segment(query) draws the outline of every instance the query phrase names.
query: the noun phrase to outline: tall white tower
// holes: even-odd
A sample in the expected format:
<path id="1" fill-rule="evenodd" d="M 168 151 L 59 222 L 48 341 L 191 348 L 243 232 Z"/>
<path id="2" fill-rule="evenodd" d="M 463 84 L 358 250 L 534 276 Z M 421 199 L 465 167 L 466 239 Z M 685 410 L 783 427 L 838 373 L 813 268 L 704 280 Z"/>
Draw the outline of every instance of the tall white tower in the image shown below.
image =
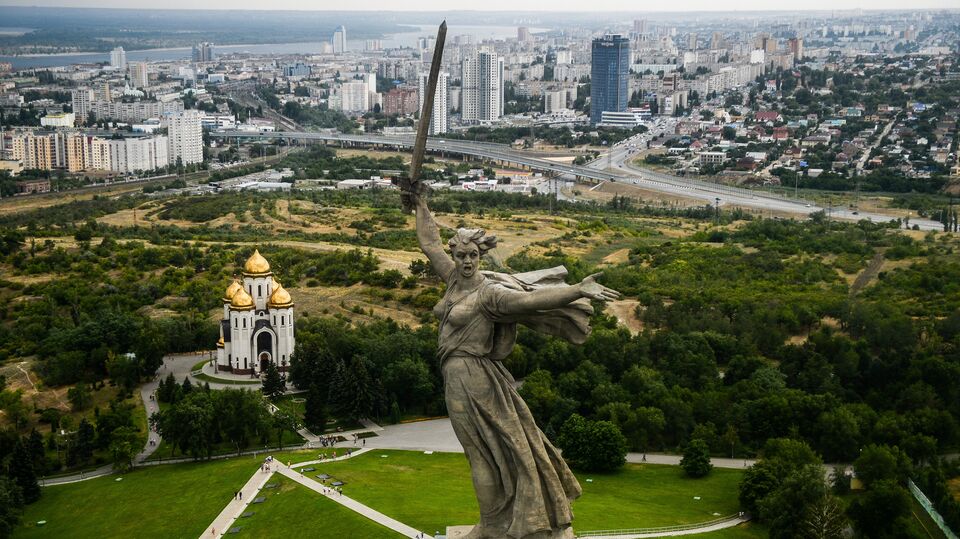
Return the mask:
<path id="1" fill-rule="evenodd" d="M 333 50 L 334 54 L 342 54 L 346 52 L 347 48 L 347 38 L 345 26 L 341 25 L 334 32 L 332 40 Z"/>
<path id="2" fill-rule="evenodd" d="M 190 109 L 174 114 L 167 114 L 164 118 L 164 123 L 168 129 L 168 154 L 171 164 L 176 164 L 178 157 L 183 165 L 203 162 L 203 145 L 202 128 L 199 111 Z"/>
<path id="3" fill-rule="evenodd" d="M 123 47 L 117 47 L 111 51 L 111 66 L 119 70 L 124 70 L 127 68 L 127 64 L 126 55 Z"/>
<path id="4" fill-rule="evenodd" d="M 504 59 L 493 52 L 476 52 L 465 57 L 462 62 L 462 90 L 461 97 L 462 101 L 461 114 L 463 120 L 467 122 L 488 122 L 498 120 L 503 114 L 503 98 L 504 92 L 503 75 Z"/>
<path id="5" fill-rule="evenodd" d="M 447 97 L 448 95 L 449 73 L 445 72 L 439 73 L 431 120 L 431 124 L 428 133 L 430 135 L 446 133 L 448 129 L 448 112 L 449 110 Z M 428 72 L 419 74 L 419 104 L 418 108 L 422 115 L 427 89 L 429 76 Z"/>

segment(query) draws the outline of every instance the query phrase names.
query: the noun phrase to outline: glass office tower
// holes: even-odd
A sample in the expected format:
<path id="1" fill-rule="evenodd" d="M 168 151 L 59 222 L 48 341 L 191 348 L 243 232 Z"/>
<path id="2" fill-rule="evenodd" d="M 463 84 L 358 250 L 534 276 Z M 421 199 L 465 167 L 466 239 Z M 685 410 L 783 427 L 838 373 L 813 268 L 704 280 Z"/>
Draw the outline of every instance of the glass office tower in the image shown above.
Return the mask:
<path id="1" fill-rule="evenodd" d="M 600 122 L 603 111 L 610 111 L 621 112 L 625 111 L 629 100 L 628 78 L 630 57 L 629 40 L 621 35 L 606 35 L 592 41 L 591 94 L 591 105 L 590 110 L 591 124 L 595 125 Z"/>

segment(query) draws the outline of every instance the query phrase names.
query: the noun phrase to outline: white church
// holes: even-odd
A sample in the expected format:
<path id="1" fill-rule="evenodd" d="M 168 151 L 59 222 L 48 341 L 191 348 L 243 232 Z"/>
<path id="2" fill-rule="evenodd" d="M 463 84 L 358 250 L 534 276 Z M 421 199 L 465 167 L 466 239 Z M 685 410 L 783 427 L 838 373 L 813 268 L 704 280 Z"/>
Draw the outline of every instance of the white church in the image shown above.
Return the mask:
<path id="1" fill-rule="evenodd" d="M 293 302 L 289 294 L 274 277 L 268 262 L 257 250 L 244 264 L 241 282 L 238 278 L 227 288 L 223 300 L 223 318 L 220 325 L 220 339 L 217 344 L 217 370 L 239 374 L 260 375 L 270 362 L 274 363 L 281 372 L 287 371 L 294 346 L 294 329 Z"/>

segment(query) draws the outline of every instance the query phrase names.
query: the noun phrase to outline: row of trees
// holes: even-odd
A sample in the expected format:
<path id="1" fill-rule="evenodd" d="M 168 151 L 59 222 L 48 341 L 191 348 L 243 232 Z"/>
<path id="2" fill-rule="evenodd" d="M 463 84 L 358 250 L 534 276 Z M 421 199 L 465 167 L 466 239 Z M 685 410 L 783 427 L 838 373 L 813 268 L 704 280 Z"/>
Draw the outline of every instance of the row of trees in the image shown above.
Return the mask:
<path id="1" fill-rule="evenodd" d="M 271 415 L 266 408 L 263 395 L 259 392 L 241 389 L 210 390 L 208 386 L 194 387 L 187 378 L 179 385 L 171 374 L 163 381 L 158 389 L 158 399 L 164 406 L 150 417 L 150 423 L 173 448 L 196 459 L 209 458 L 219 449 L 225 448 L 239 452 L 255 444 L 265 445 L 275 439 L 278 446 L 282 445 L 284 432 L 296 431 L 298 422 L 288 414 L 281 411 Z"/>

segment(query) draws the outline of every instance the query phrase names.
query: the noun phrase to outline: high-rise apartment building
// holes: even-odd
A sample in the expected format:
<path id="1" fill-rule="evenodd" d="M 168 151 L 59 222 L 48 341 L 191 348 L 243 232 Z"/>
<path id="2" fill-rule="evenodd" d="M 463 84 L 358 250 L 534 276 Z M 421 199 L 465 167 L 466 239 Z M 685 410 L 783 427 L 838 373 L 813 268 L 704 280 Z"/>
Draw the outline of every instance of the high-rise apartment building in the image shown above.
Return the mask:
<path id="1" fill-rule="evenodd" d="M 803 39 L 795 37 L 788 40 L 788 45 L 790 53 L 794 55 L 794 60 L 798 62 L 802 60 L 803 56 Z"/>
<path id="2" fill-rule="evenodd" d="M 126 173 L 155 170 L 167 166 L 169 162 L 167 136 L 150 136 L 148 137 L 127 137 L 119 139 L 106 139 L 95 137 L 90 141 L 91 168 Z"/>
<path id="3" fill-rule="evenodd" d="M 113 68 L 120 70 L 125 70 L 127 66 L 126 54 L 123 47 L 117 47 L 111 51 L 111 58 L 110 63 Z"/>
<path id="4" fill-rule="evenodd" d="M 366 81 L 356 80 L 341 84 L 339 92 L 341 101 L 340 108 L 343 112 L 356 112 L 358 113 L 365 112 L 370 109 L 369 102 L 369 87 Z"/>
<path id="5" fill-rule="evenodd" d="M 449 73 L 444 72 L 440 72 L 438 78 L 432 113 L 431 114 L 431 123 L 428 130 L 428 134 L 431 135 L 446 133 L 448 129 L 448 99 Z M 429 77 L 429 73 L 421 73 L 419 76 L 419 101 L 418 110 L 423 112 Z"/>
<path id="6" fill-rule="evenodd" d="M 629 98 L 628 82 L 630 55 L 629 40 L 616 34 L 595 38 L 592 42 L 591 90 L 591 123 L 596 124 L 600 122 L 603 111 L 624 112 L 626 109 Z"/>
<path id="7" fill-rule="evenodd" d="M 333 54 L 344 54 L 347 50 L 347 38 L 345 26 L 341 25 L 335 31 L 332 38 Z"/>
<path id="8" fill-rule="evenodd" d="M 698 41 L 698 37 L 696 33 L 689 33 L 688 36 L 688 47 L 687 45 L 688 50 L 694 51 L 697 50 Z"/>
<path id="9" fill-rule="evenodd" d="M 530 32 L 528 27 L 522 26 L 517 28 L 517 33 L 518 41 L 521 43 L 533 42 L 532 34 Z"/>
<path id="10" fill-rule="evenodd" d="M 647 21 L 644 19 L 637 19 L 633 21 L 633 31 L 638 34 L 647 34 Z"/>
<path id="11" fill-rule="evenodd" d="M 208 42 L 202 42 L 193 46 L 192 53 L 192 58 L 193 62 L 210 62 L 214 60 L 214 48 L 212 43 Z"/>
<path id="12" fill-rule="evenodd" d="M 466 122 L 490 122 L 499 119 L 503 114 L 504 77 L 503 79 L 504 59 L 496 54 L 489 52 L 474 52 L 466 56 L 461 63 L 462 68 L 461 115 L 462 120 Z"/>
<path id="13" fill-rule="evenodd" d="M 403 115 L 413 114 L 419 110 L 419 93 L 417 89 L 400 87 L 394 88 L 385 93 L 383 97 L 383 110 L 384 114 L 390 115 L 394 114 Z"/>
<path id="14" fill-rule="evenodd" d="M 149 84 L 148 67 L 146 62 L 130 62 L 128 65 L 131 86 L 140 89 L 146 88 Z"/>
<path id="15" fill-rule="evenodd" d="M 78 123 L 90 123 L 90 113 L 94 114 L 95 120 L 104 120 L 109 119 L 127 122 L 136 122 L 151 118 L 156 118 L 168 113 L 177 113 L 183 111 L 183 102 L 179 100 L 166 102 L 140 101 L 130 103 L 119 101 L 106 101 L 97 91 L 86 88 L 72 90 L 72 107 Z"/>
<path id="16" fill-rule="evenodd" d="M 168 147 L 167 154 L 170 164 L 177 164 L 178 160 L 183 165 L 203 162 L 203 145 L 201 116 L 198 110 L 185 110 L 179 113 L 164 115 L 163 123 L 168 129 L 167 137 Z"/>

